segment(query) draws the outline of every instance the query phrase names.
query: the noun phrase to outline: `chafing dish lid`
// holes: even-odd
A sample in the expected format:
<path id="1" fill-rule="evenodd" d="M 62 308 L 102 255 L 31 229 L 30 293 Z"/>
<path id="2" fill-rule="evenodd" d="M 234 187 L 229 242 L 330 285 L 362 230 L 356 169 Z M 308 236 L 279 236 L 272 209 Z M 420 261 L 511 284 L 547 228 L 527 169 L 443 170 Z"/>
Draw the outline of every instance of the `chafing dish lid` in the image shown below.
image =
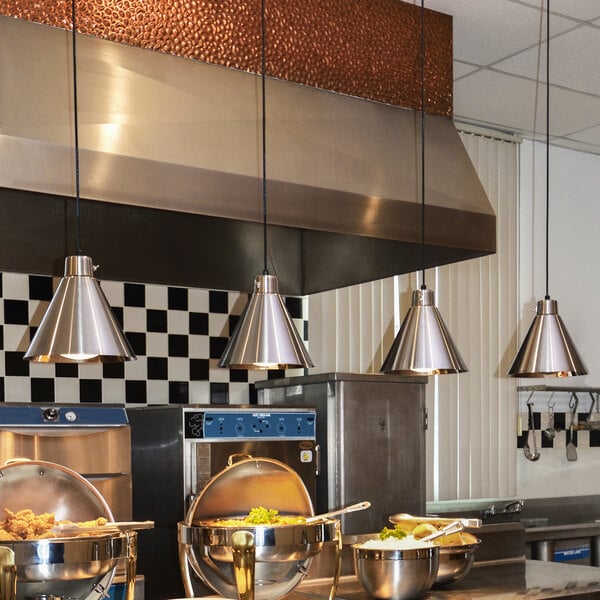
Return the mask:
<path id="1" fill-rule="evenodd" d="M 38 514 L 47 512 L 54 513 L 57 520 L 85 521 L 103 517 L 110 521 L 114 520 L 111 510 L 103 497 L 90 482 L 73 470 L 53 462 L 22 459 L 9 461 L 0 467 L 0 518 L 3 518 L 2 509 L 7 508 L 15 512 L 27 508 Z"/>
<path id="2" fill-rule="evenodd" d="M 260 506 L 277 509 L 281 515 L 295 515 L 310 516 L 314 515 L 313 505 L 306 487 L 297 473 L 287 465 L 274 459 L 267 458 L 247 457 L 235 462 L 230 458 L 230 465 L 213 477 L 195 499 L 188 511 L 185 522 L 187 525 L 198 524 L 211 519 L 241 517 L 247 515 L 252 508 Z"/>

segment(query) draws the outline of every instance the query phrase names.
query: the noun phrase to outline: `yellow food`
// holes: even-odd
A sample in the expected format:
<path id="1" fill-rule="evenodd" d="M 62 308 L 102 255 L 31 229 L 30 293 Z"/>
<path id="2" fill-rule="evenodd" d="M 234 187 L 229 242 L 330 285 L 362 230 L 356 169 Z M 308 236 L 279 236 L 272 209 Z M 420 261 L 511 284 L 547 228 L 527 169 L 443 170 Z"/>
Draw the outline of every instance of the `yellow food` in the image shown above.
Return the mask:
<path id="1" fill-rule="evenodd" d="M 4 507 L 5 519 L 0 522 L 0 541 L 28 540 L 43 539 L 57 537 L 57 533 L 54 529 L 61 526 L 103 526 L 108 522 L 104 517 L 100 517 L 92 521 L 80 522 L 74 523 L 66 520 L 56 521 L 54 513 L 43 513 L 36 515 L 31 509 L 25 509 L 15 512 Z"/>
<path id="2" fill-rule="evenodd" d="M 413 528 L 411 534 L 417 539 L 425 537 L 438 531 L 436 527 L 429 523 L 422 523 Z"/>
<path id="3" fill-rule="evenodd" d="M 239 518 L 223 519 L 214 520 L 207 524 L 211 526 L 242 526 L 269 525 L 289 525 L 302 524 L 306 522 L 305 517 L 299 516 L 286 516 L 280 515 L 278 510 L 274 509 L 268 509 L 261 507 L 252 508 L 247 516 Z"/>

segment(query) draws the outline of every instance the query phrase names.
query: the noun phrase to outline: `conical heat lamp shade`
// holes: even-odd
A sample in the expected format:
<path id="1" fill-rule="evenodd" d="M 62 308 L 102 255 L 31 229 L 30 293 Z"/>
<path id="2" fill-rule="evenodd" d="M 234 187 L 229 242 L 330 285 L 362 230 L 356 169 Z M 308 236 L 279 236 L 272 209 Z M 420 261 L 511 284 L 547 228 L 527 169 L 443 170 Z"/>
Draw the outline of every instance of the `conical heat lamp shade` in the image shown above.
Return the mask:
<path id="1" fill-rule="evenodd" d="M 558 313 L 557 301 L 549 298 L 537 302 L 536 315 L 510 368 L 509 375 L 515 377 L 536 377 L 540 378 L 578 376 L 587 374 L 587 370 L 561 318 Z"/>
<path id="2" fill-rule="evenodd" d="M 67 257 L 65 261 L 65 273 L 50 303 L 24 358 L 35 362 L 82 363 L 109 362 L 118 362 L 137 359 L 124 335 L 93 273 L 92 259 L 87 256 L 77 255 Z"/>
<path id="3" fill-rule="evenodd" d="M 260 275 L 255 278 L 253 294 L 233 333 L 217 366 L 233 369 L 250 369 L 255 370 L 272 369 L 305 368 L 314 366 L 278 292 L 278 281 L 275 275 Z"/>
<path id="4" fill-rule="evenodd" d="M 404 320 L 381 369 L 382 373 L 389 374 L 412 375 L 428 375 L 462 373 L 468 370 L 445 325 L 439 311 L 435 305 L 434 292 L 425 288 L 413 290 L 412 305 Z"/>

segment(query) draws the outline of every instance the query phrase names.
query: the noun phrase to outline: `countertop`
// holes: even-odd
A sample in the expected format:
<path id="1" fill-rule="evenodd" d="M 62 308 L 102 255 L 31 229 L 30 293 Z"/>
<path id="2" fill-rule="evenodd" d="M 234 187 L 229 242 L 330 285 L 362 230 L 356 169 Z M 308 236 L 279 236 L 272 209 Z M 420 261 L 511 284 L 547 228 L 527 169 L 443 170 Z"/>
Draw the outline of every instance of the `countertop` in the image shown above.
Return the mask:
<path id="1" fill-rule="evenodd" d="M 431 590 L 421 600 L 435 600 L 518 599 L 573 598 L 577 600 L 600 599 L 600 568 L 594 567 L 523 559 L 517 561 L 486 563 L 476 563 L 468 575 L 462 580 L 451 585 Z M 287 597 L 290 600 L 320 600 L 327 598 L 331 583 L 323 579 L 306 581 Z M 355 576 L 345 576 L 340 579 L 336 596 L 339 600 L 369 600 L 369 596 L 363 591 Z"/>

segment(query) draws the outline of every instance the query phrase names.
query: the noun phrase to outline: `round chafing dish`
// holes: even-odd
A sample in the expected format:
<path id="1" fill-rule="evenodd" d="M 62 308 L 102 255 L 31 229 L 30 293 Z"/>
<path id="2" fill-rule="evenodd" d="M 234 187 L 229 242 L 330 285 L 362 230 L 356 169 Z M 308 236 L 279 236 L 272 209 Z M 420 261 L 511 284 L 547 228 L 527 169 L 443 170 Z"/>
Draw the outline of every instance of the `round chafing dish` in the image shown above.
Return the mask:
<path id="1" fill-rule="evenodd" d="M 253 507 L 264 506 L 276 508 L 282 516 L 313 516 L 314 512 L 310 497 L 300 477 L 286 465 L 273 459 L 245 457 L 236 462 L 231 457 L 228 467 L 212 479 L 196 498 L 189 510 L 184 521 L 178 524 L 180 551 L 180 562 L 187 596 L 194 596 L 189 566 L 202 582 L 222 596 L 262 600 L 274 600 L 283 596 L 296 587 L 306 574 L 313 557 L 320 552 L 324 543 L 330 541 L 341 543 L 339 520 L 330 519 L 309 523 L 242 526 L 217 524 L 218 520 L 244 518 Z M 334 586 L 339 573 L 334 574 Z"/>
<path id="2" fill-rule="evenodd" d="M 127 557 L 131 546 L 130 535 L 112 529 L 96 534 L 79 537 L 74 534 L 41 539 L 0 541 L 0 548 L 5 548 L 14 563 L 16 578 L 16 587 L 14 595 L 4 593 L 2 600 L 8 600 L 13 597 L 19 600 L 53 597 L 61 598 L 94 599 L 104 596 L 113 579 L 118 560 Z M 56 520 L 91 521 L 101 516 L 113 522 L 112 512 L 101 494 L 83 477 L 71 469 L 51 462 L 19 459 L 11 461 L 0 467 L 0 509 L 8 509 L 14 512 L 27 508 L 37 515 L 44 513 L 54 513 Z"/>

